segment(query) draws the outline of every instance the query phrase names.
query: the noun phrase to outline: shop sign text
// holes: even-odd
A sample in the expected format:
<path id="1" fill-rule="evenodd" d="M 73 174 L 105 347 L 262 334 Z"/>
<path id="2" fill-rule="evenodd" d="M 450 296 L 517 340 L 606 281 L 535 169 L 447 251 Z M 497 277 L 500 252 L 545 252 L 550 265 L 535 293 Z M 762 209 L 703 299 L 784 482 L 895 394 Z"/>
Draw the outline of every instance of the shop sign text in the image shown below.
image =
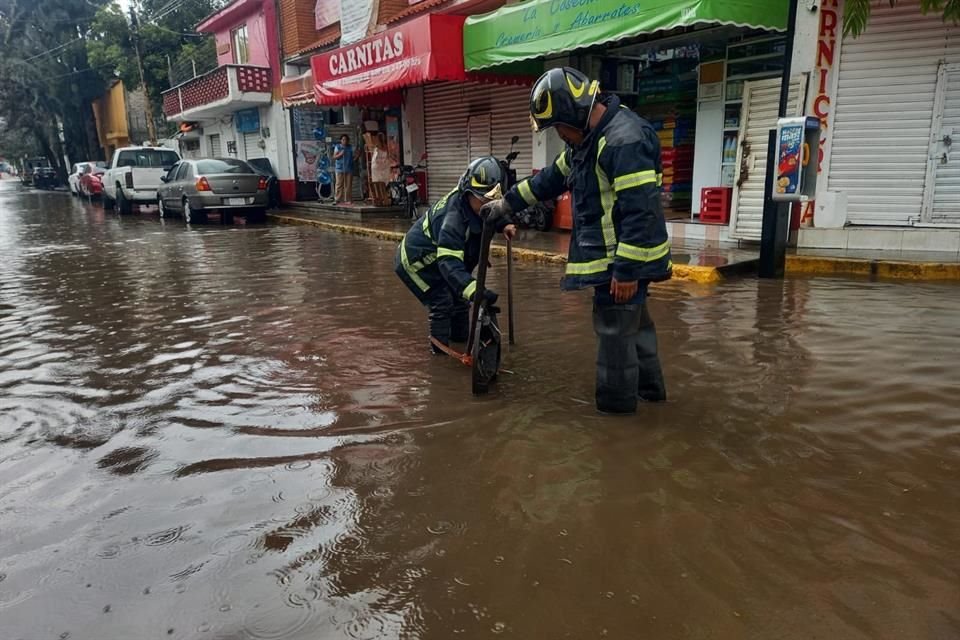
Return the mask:
<path id="1" fill-rule="evenodd" d="M 393 61 L 403 56 L 405 48 L 404 35 L 400 30 L 392 34 L 388 33 L 380 37 L 331 54 L 329 61 L 329 69 L 331 76 L 336 77 L 341 75 L 369 69 L 384 63 Z"/>

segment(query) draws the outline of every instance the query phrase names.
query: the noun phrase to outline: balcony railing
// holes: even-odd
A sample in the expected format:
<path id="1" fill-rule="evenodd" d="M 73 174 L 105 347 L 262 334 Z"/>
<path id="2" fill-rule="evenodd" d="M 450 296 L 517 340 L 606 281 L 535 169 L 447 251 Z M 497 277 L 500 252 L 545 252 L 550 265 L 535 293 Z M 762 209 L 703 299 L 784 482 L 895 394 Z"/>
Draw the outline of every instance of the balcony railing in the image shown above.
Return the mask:
<path id="1" fill-rule="evenodd" d="M 224 65 L 170 89 L 163 93 L 163 111 L 168 120 L 193 120 L 218 116 L 247 107 L 270 103 L 272 96 L 272 84 L 270 68 L 247 65 Z"/>

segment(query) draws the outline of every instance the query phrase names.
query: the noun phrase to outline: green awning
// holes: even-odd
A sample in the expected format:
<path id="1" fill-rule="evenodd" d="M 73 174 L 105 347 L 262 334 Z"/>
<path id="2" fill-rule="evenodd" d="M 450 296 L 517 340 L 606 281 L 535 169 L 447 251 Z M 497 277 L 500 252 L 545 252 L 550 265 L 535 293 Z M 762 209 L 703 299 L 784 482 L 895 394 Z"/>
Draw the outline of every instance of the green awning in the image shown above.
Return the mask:
<path id="1" fill-rule="evenodd" d="M 464 30 L 464 55 L 466 69 L 472 71 L 573 50 L 635 36 L 695 25 L 728 25 L 781 31 L 786 29 L 789 0 L 529 0 L 518 4 L 507 6 L 486 15 L 468 17 Z"/>

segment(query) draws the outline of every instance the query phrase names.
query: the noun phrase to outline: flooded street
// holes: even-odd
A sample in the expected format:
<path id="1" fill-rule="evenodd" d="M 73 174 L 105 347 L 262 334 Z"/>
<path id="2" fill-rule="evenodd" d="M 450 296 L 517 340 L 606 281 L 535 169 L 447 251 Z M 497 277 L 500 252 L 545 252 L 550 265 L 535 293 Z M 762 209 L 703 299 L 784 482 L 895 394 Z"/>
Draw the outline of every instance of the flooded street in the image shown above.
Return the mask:
<path id="1" fill-rule="evenodd" d="M 958 391 L 960 286 L 844 280 L 733 281 L 714 287 L 674 282 L 657 288 L 650 306 L 659 330 L 670 402 L 622 419 L 600 418 L 593 410 L 594 343 L 588 295 L 560 295 L 557 267 L 518 266 L 518 343 L 504 358 L 509 374 L 487 399 L 472 399 L 467 368 L 427 354 L 425 312 L 393 274 L 394 244 L 300 227 L 193 227 L 148 213 L 121 218 L 61 194 L 21 192 L 9 183 L 0 186 L 0 640 L 210 639 L 689 638 L 957 639 L 960 635 L 960 402 Z"/>

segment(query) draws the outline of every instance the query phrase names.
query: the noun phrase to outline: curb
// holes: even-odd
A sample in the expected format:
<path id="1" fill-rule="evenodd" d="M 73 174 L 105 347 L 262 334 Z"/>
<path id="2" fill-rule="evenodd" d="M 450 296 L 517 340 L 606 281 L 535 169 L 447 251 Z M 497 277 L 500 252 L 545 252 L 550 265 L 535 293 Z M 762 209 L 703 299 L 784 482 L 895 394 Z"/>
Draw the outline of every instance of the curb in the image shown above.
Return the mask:
<path id="1" fill-rule="evenodd" d="M 403 239 L 404 233 L 319 220 L 284 214 L 269 213 L 267 217 L 279 224 L 313 226 L 323 229 L 351 235 L 369 237 L 398 242 Z M 673 279 L 688 281 L 704 284 L 712 284 L 722 281 L 723 277 L 717 267 L 673 264 Z M 562 265 L 567 263 L 566 256 L 546 251 L 519 247 L 514 246 L 513 253 L 515 262 L 521 262 Z M 491 254 L 497 257 L 506 257 L 506 247 L 495 243 L 491 248 Z"/>
<path id="2" fill-rule="evenodd" d="M 960 281 L 960 263 L 914 262 L 844 258 L 836 258 L 816 256 L 787 255 L 786 271 L 790 274 L 819 275 L 855 275 L 875 279 L 885 279 L 923 281 Z"/>

